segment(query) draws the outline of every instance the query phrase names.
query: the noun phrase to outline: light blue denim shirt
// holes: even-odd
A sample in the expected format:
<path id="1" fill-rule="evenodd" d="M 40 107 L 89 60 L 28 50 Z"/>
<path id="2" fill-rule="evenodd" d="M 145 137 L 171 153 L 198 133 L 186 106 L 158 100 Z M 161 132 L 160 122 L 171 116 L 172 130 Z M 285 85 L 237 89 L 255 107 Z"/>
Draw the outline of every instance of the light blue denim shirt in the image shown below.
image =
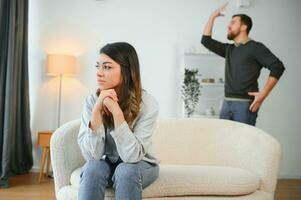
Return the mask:
<path id="1" fill-rule="evenodd" d="M 133 124 L 133 129 L 131 130 L 126 122 L 124 122 L 114 130 L 109 130 L 109 133 L 115 141 L 116 148 L 120 157 L 124 162 L 133 163 L 143 160 L 154 163 L 159 163 L 155 157 L 153 152 L 152 137 L 158 116 L 159 110 L 159 105 L 154 97 L 145 91 L 142 92 L 142 100 L 139 113 Z M 93 107 L 96 102 L 98 97 L 94 94 L 86 97 L 81 120 L 81 124 L 78 136 L 78 143 L 85 160 L 99 160 L 104 158 L 105 154 L 106 137 L 105 130 L 103 125 L 96 130 L 92 131 L 89 127 Z"/>

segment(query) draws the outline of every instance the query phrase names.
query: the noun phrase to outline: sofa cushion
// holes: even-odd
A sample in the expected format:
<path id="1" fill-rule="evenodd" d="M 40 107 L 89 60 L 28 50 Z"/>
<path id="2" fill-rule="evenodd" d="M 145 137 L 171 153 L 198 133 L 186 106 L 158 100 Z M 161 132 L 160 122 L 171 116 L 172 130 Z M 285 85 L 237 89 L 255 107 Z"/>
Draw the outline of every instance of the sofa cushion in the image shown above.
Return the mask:
<path id="1" fill-rule="evenodd" d="M 143 190 L 143 198 L 152 197 L 179 196 L 198 195 L 243 195 L 255 192 L 259 187 L 260 183 L 260 179 L 255 175 L 246 170 L 238 168 L 214 166 L 179 165 L 160 165 L 160 174 L 158 179 L 152 184 Z M 81 168 L 79 168 L 72 173 L 70 181 L 75 187 L 79 187 Z M 112 191 L 107 191 L 107 196 L 113 195 Z"/>
<path id="2" fill-rule="evenodd" d="M 185 196 L 165 197 L 145 198 L 142 199 L 155 200 L 271 200 L 275 199 L 273 194 L 268 192 L 264 192 L 263 190 L 257 190 L 257 191 L 248 195 L 230 196 Z M 58 192 L 57 200 L 77 200 L 78 198 L 78 188 L 75 187 L 71 185 L 69 185 L 61 188 Z M 115 196 L 106 196 L 105 200 L 115 200 Z"/>

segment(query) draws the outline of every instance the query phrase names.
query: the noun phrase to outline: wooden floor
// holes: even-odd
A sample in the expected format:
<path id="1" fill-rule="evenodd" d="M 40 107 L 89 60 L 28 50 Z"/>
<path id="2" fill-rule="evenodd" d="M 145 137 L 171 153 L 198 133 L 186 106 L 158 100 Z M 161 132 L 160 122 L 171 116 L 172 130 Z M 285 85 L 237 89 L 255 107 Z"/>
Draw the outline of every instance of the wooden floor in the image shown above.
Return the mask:
<path id="1" fill-rule="evenodd" d="M 13 177 L 10 180 L 10 188 L 6 189 L 0 189 L 0 200 L 55 200 L 54 187 L 53 183 L 53 179 L 49 178 L 44 179 L 40 185 L 38 182 L 38 174 L 36 173 L 27 174 Z M 278 181 L 276 192 L 275 195 L 275 200 L 301 200 L 301 179 L 282 179 Z"/>
<path id="2" fill-rule="evenodd" d="M 301 179 L 279 179 L 277 185 L 275 195 L 275 200 L 301 200 Z"/>
<path id="3" fill-rule="evenodd" d="M 40 185 L 38 182 L 39 173 L 32 173 L 28 174 L 11 177 L 9 183 L 10 187 L 6 189 L 0 189 L 0 200 L 55 200 L 55 196 L 54 189 L 53 179 L 49 178 L 44 178 Z"/>

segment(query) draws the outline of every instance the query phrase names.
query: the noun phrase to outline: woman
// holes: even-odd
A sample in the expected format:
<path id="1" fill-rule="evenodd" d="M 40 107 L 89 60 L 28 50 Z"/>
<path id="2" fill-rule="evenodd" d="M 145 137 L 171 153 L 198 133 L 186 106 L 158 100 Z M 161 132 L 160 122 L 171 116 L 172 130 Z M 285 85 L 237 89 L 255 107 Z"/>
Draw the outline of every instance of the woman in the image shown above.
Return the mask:
<path id="1" fill-rule="evenodd" d="M 159 168 L 158 163 L 152 152 L 152 135 L 158 115 L 159 107 L 153 96 L 142 90 L 140 76 L 139 63 L 137 54 L 134 48 L 128 43 L 119 42 L 119 43 L 108 44 L 101 49 L 97 64 L 97 80 L 99 87 L 95 95 L 91 95 L 86 98 L 83 111 L 80 130 L 78 137 L 78 143 L 84 157 L 87 161 L 83 168 L 80 181 L 79 196 L 79 200 L 88 199 L 104 199 L 105 193 L 105 188 L 112 186 L 115 191 L 115 198 L 121 200 L 138 200 L 142 199 L 142 189 L 148 186 L 157 179 L 159 172 Z"/>

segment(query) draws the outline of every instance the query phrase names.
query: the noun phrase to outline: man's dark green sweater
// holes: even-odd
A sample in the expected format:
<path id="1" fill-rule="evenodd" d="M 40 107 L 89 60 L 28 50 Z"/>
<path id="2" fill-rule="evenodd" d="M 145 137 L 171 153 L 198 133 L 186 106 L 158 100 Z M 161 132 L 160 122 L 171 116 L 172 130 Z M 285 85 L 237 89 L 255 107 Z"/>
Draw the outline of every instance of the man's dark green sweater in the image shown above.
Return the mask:
<path id="1" fill-rule="evenodd" d="M 281 61 L 265 46 L 262 43 L 251 40 L 244 44 L 241 44 L 237 46 L 235 44 L 223 43 L 215 40 L 208 36 L 203 35 L 201 43 L 207 48 L 213 52 L 225 58 L 225 96 L 229 98 L 233 98 L 252 99 L 253 97 L 249 96 L 248 92 L 259 92 L 258 84 L 258 80 L 262 66 L 270 70 L 270 76 L 274 77 L 279 80 L 285 69 Z"/>

